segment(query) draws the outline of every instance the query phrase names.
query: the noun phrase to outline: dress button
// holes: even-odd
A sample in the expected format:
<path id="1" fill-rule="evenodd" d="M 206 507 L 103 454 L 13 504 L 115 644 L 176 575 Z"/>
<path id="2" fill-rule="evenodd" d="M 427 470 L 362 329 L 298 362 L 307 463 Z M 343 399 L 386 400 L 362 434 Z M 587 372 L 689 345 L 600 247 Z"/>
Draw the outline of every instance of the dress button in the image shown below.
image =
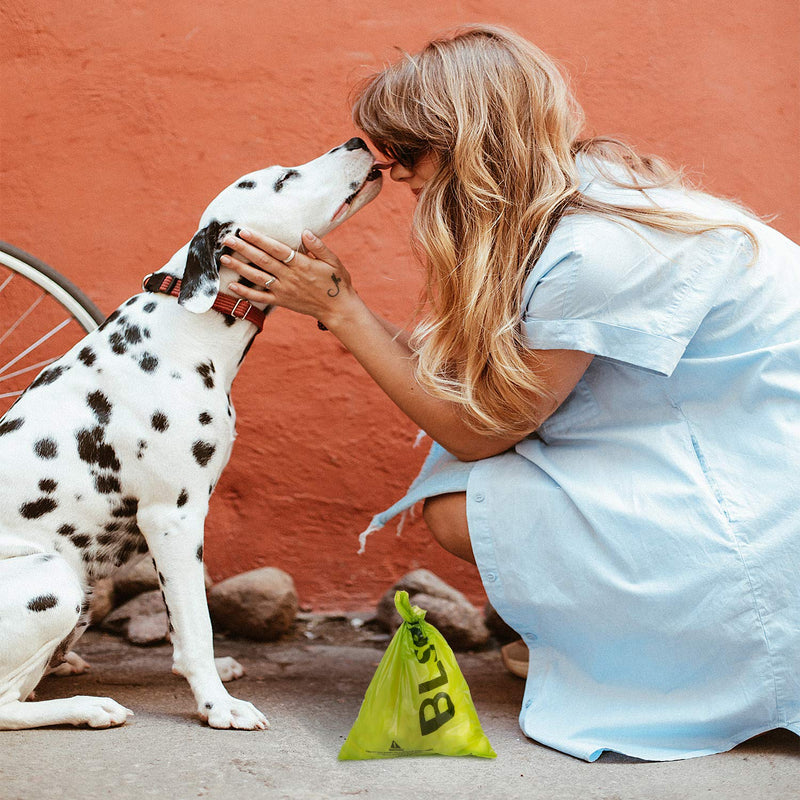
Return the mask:
<path id="1" fill-rule="evenodd" d="M 481 492 L 479 492 L 475 494 L 474 499 L 476 502 L 483 502 L 485 498 L 485 495 Z"/>
<path id="2" fill-rule="evenodd" d="M 494 582 L 498 579 L 496 573 L 492 572 L 488 572 L 486 575 L 486 580 L 490 582 Z"/>

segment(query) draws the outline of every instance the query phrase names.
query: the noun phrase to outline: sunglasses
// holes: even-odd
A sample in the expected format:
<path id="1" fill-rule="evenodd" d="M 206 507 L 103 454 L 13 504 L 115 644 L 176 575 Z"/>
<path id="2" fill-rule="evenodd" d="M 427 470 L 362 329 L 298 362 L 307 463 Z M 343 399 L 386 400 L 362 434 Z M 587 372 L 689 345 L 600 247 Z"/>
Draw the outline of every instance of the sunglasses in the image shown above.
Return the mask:
<path id="1" fill-rule="evenodd" d="M 382 148 L 382 152 L 389 158 L 398 163 L 406 169 L 413 169 L 418 160 L 425 155 L 427 149 L 421 146 L 416 147 L 410 146 L 394 145 L 390 145 Z"/>

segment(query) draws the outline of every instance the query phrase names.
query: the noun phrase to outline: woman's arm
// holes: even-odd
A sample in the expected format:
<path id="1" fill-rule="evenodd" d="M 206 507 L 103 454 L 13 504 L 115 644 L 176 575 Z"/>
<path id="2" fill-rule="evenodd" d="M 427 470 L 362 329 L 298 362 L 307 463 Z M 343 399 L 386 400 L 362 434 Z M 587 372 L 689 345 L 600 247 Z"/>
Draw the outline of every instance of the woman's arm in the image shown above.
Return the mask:
<path id="1" fill-rule="evenodd" d="M 496 455 L 517 443 L 524 436 L 508 437 L 480 435 L 464 423 L 459 404 L 433 397 L 415 379 L 415 356 L 408 346 L 406 336 L 395 336 L 398 329 L 376 316 L 353 289 L 349 275 L 338 259 L 320 239 L 304 236 L 304 244 L 311 257 L 299 253 L 288 266 L 281 262 L 290 255 L 288 246 L 243 230 L 239 238 L 229 237 L 223 242 L 256 266 L 241 265 L 235 258 L 223 257 L 222 263 L 259 285 L 264 283 L 263 270 L 277 277 L 267 292 L 232 284 L 228 288 L 251 301 L 273 304 L 316 317 L 348 349 L 380 387 L 401 410 L 430 436 L 459 459 L 469 461 Z M 529 433 L 536 429 L 570 393 L 590 363 L 592 355 L 576 351 L 545 350 L 531 352 L 531 358 L 554 396 L 554 401 L 532 400 Z"/>

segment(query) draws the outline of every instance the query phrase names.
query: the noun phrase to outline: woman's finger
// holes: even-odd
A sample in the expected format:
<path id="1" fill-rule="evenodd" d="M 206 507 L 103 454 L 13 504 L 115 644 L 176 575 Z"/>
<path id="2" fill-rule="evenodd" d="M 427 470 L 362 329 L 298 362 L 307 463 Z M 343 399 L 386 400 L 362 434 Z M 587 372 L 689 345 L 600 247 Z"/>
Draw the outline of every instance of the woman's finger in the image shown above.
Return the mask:
<path id="1" fill-rule="evenodd" d="M 304 230 L 302 237 L 302 241 L 308 252 L 312 254 L 316 259 L 324 261 L 334 267 L 342 268 L 342 264 L 338 258 L 327 246 L 321 239 L 316 236 L 309 230 Z"/>
<path id="2" fill-rule="evenodd" d="M 261 303 L 266 303 L 272 305 L 277 305 L 276 300 L 270 289 L 263 286 L 259 287 L 249 287 L 239 283 L 232 283 L 227 286 L 234 294 L 252 302 Z"/>
<path id="3" fill-rule="evenodd" d="M 268 264 L 262 268 L 249 263 L 244 263 L 238 259 L 226 254 L 220 257 L 220 261 L 221 265 L 234 271 L 242 277 L 259 286 L 265 285 L 265 282 L 273 275 Z"/>
<path id="4" fill-rule="evenodd" d="M 292 248 L 278 241 L 266 236 L 261 235 L 247 229 L 238 229 L 237 236 L 249 244 L 254 246 L 284 264 L 291 264 L 297 254 Z"/>
<path id="5" fill-rule="evenodd" d="M 270 270 L 276 266 L 280 267 L 280 261 L 268 252 L 252 244 L 246 242 L 240 238 L 228 235 L 223 239 L 222 244 L 229 249 L 240 256 L 242 260 L 248 262 L 253 266 L 261 270 Z"/>

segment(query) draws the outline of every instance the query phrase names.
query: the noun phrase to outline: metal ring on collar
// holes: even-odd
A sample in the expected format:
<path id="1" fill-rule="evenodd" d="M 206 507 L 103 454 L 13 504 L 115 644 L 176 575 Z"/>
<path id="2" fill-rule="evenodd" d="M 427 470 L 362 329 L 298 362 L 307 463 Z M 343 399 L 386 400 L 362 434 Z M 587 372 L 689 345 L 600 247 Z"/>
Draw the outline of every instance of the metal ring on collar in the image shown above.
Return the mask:
<path id="1" fill-rule="evenodd" d="M 285 264 L 285 265 L 289 265 L 293 260 L 297 254 L 295 250 L 292 249 L 288 257 L 281 262 Z"/>

